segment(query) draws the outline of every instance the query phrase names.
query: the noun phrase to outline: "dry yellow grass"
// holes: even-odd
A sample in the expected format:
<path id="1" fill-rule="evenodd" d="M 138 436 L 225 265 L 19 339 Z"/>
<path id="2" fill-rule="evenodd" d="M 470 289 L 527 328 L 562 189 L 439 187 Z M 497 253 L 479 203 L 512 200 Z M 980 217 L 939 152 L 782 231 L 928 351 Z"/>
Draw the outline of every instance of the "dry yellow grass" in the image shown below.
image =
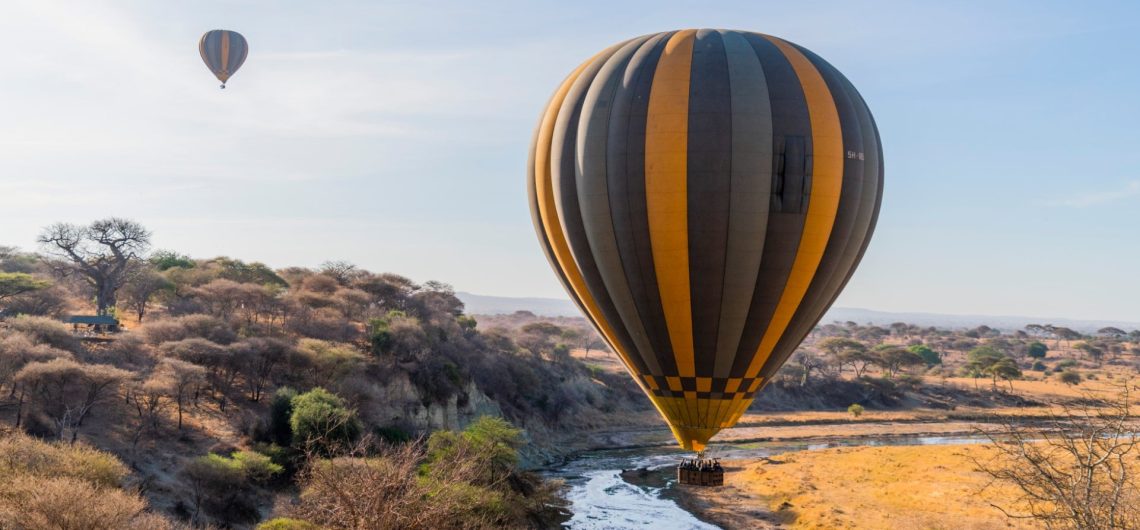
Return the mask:
<path id="1" fill-rule="evenodd" d="M 728 528 L 763 528 L 765 524 L 804 529 L 860 528 L 881 529 L 975 529 L 1036 528 L 1025 522 L 1008 519 L 989 502 L 998 502 L 1005 508 L 1016 493 L 1012 487 L 991 484 L 989 477 L 972 464 L 971 455 L 984 458 L 991 449 L 983 445 L 958 446 L 860 447 L 801 452 L 777 457 L 772 463 L 756 460 L 729 461 L 725 487 L 718 489 L 684 488 L 681 502 L 707 518 Z"/>

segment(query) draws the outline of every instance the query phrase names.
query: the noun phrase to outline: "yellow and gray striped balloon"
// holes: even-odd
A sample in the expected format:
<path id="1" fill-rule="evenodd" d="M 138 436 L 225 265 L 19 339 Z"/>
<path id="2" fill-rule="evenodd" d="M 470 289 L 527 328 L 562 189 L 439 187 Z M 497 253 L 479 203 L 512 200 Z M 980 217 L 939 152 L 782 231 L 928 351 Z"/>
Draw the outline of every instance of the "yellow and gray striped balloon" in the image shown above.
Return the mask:
<path id="1" fill-rule="evenodd" d="M 878 131 L 867 105 L 841 72 L 810 51 L 776 37 L 743 31 L 701 29 L 665 32 L 640 37 L 609 47 L 578 67 L 557 89 L 541 118 L 532 142 L 528 183 L 533 219 L 545 253 L 573 299 L 618 355 L 687 449 L 701 450 L 720 429 L 732 426 L 828 309 L 861 260 L 876 223 L 882 193 L 883 163 Z"/>
<path id="2" fill-rule="evenodd" d="M 221 88 L 225 88 L 226 81 L 241 67 L 248 55 L 248 44 L 244 37 L 237 32 L 226 30 L 212 30 L 202 36 L 199 43 L 199 50 L 202 59 L 210 70 L 222 83 Z"/>

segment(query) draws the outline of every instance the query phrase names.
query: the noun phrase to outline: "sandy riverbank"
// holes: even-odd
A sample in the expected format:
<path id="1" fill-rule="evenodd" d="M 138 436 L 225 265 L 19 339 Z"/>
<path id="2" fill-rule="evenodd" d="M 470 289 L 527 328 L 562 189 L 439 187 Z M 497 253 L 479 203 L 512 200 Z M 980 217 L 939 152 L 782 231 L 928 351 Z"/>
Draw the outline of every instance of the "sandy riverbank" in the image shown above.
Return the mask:
<path id="1" fill-rule="evenodd" d="M 722 488 L 677 487 L 674 495 L 680 505 L 701 518 L 727 529 L 780 528 L 829 529 L 833 528 L 918 529 L 966 528 L 979 529 L 1036 528 L 1023 522 L 1007 519 L 991 502 L 1007 507 L 1014 492 L 1007 486 L 991 484 L 989 477 L 976 469 L 971 457 L 986 458 L 992 450 L 984 445 L 855 447 L 789 453 L 770 459 L 726 460 L 726 485 Z"/>

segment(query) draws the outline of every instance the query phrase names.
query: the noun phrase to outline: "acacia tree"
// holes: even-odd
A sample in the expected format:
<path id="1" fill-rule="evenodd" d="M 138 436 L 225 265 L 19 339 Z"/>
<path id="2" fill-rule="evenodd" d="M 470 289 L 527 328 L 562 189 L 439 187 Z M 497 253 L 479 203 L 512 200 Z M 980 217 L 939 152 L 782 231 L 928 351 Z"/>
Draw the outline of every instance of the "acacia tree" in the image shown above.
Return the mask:
<path id="1" fill-rule="evenodd" d="M 115 306 L 117 294 L 149 248 L 151 233 L 139 223 L 130 220 L 113 217 L 93 222 L 87 226 L 59 223 L 47 227 L 37 239 L 47 254 L 61 260 L 64 265 L 57 268 L 57 272 L 65 274 L 79 274 L 94 290 L 98 315 L 104 315 Z"/>
<path id="2" fill-rule="evenodd" d="M 876 357 L 875 363 L 879 365 L 886 374 L 888 378 L 892 378 L 896 374 L 903 368 L 909 366 L 916 366 L 924 363 L 923 359 L 917 354 L 904 348 L 898 346 L 886 344 L 881 344 L 873 349 L 871 353 Z"/>
<path id="3" fill-rule="evenodd" d="M 170 398 L 176 403 L 178 420 L 177 425 L 179 431 L 183 426 L 183 414 L 187 400 L 196 395 L 200 386 L 205 383 L 207 370 L 203 367 L 183 360 L 168 358 L 160 361 L 157 371 L 164 375 L 169 382 Z"/>
<path id="4" fill-rule="evenodd" d="M 151 267 L 147 266 L 139 269 L 131 277 L 123 287 L 123 291 L 128 306 L 137 316 L 138 322 L 142 322 L 151 301 L 160 292 L 173 290 L 175 285 Z"/>
<path id="5" fill-rule="evenodd" d="M 841 373 L 843 365 L 850 365 L 854 371 L 857 378 L 861 377 L 867 366 L 874 363 L 875 357 L 868 352 L 866 346 L 862 343 L 852 339 L 840 337 L 831 337 L 820 342 L 819 348 L 836 357 Z"/>
<path id="6" fill-rule="evenodd" d="M 36 278 L 29 274 L 23 273 L 14 273 L 0 272 L 0 301 L 13 297 L 32 292 L 49 287 L 50 283 Z"/>
<path id="7" fill-rule="evenodd" d="M 70 441 L 74 442 L 83 421 L 97 403 L 115 391 L 121 382 L 129 378 L 130 372 L 107 365 L 85 365 L 62 357 L 43 362 L 33 362 L 24 366 L 15 376 L 16 382 L 24 385 L 37 400 L 39 406 L 56 424 L 58 439 L 64 439 L 67 430 L 71 430 Z"/>

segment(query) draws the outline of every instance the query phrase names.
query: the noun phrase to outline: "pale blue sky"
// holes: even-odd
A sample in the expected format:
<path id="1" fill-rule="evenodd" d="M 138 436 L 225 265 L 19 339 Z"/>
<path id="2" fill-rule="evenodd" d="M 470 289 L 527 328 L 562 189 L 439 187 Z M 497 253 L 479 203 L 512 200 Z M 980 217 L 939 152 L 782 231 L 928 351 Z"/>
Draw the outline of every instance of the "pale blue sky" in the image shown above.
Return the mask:
<path id="1" fill-rule="evenodd" d="M 4 2 L 0 11 L 0 243 L 32 248 L 40 227 L 60 220 L 82 222 L 109 215 L 132 217 L 154 229 L 156 245 L 203 257 L 223 254 L 285 267 L 345 258 L 364 267 L 453 283 L 460 290 L 508 296 L 562 296 L 536 243 L 525 199 L 525 156 L 537 114 L 563 75 L 601 48 L 632 35 L 686 27 L 728 27 L 772 33 L 806 46 L 836 65 L 859 88 L 878 120 L 885 147 L 887 182 L 878 231 L 862 266 L 837 305 L 893 310 L 1140 320 L 1137 229 L 1140 225 L 1140 9 L 1128 2 L 691 2 L 571 1 L 557 2 L 174 1 L 64 2 Z M 197 58 L 196 38 L 214 27 L 241 31 L 251 43 L 250 59 L 223 92 Z"/>

